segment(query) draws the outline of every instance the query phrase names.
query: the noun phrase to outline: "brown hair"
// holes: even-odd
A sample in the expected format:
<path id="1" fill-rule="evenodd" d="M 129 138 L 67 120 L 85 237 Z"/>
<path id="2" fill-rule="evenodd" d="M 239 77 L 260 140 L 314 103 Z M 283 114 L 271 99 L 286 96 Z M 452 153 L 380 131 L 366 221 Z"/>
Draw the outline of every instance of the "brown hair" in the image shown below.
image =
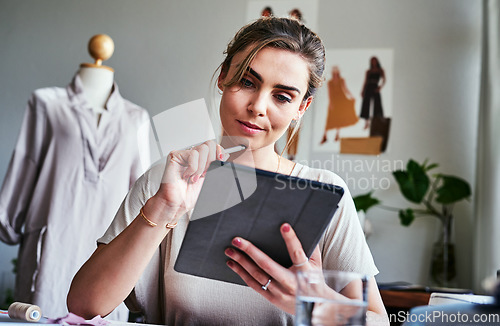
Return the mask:
<path id="1" fill-rule="evenodd" d="M 315 94 L 316 90 L 321 86 L 323 79 L 323 74 L 325 63 L 325 49 L 320 39 L 317 35 L 295 19 L 271 17 L 263 17 L 243 27 L 238 31 L 224 52 L 226 58 L 220 66 L 222 74 L 227 72 L 233 58 L 237 53 L 251 47 L 251 50 L 238 68 L 234 76 L 223 85 L 226 86 L 232 86 L 238 83 L 246 72 L 251 62 L 260 50 L 266 47 L 270 47 L 287 50 L 298 54 L 307 62 L 309 70 L 309 76 L 308 89 L 303 99 L 304 100 Z"/>

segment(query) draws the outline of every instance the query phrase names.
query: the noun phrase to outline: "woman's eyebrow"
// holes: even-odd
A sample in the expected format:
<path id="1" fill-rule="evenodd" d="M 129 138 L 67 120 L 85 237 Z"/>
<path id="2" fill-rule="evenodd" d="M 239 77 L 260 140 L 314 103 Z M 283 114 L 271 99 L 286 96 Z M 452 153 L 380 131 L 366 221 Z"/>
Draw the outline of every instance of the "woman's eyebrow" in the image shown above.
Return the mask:
<path id="1" fill-rule="evenodd" d="M 294 91 L 298 93 L 299 94 L 301 93 L 299 89 L 295 87 L 291 86 L 284 85 L 280 84 L 277 84 L 272 87 L 286 90 L 293 91 Z"/>
<path id="2" fill-rule="evenodd" d="M 299 94 L 301 94 L 300 90 L 298 88 L 281 84 L 276 84 L 272 87 L 296 92 Z M 259 73 L 252 69 L 253 68 L 248 67 L 247 69 L 251 75 L 252 75 L 258 80 L 261 82 L 263 81 L 262 77 Z"/>
<path id="3" fill-rule="evenodd" d="M 262 82 L 262 76 L 254 70 L 252 68 L 248 67 L 247 69 L 249 72 L 251 74 L 258 80 L 261 82 Z"/>

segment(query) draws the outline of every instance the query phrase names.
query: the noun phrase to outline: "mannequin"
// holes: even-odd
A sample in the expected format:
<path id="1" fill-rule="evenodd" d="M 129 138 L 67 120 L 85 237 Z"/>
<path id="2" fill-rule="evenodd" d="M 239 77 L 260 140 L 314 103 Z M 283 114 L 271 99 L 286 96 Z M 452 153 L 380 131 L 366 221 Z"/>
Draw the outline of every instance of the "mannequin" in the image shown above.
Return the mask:
<path id="1" fill-rule="evenodd" d="M 67 314 L 66 298 L 73 276 L 96 248 L 96 240 L 106 231 L 130 187 L 149 165 L 149 134 L 138 131 L 150 121 L 146 110 L 122 97 L 114 80 L 114 72 L 112 68 L 102 65 L 102 61 L 111 57 L 114 49 L 113 41 L 106 35 L 96 35 L 89 40 L 88 49 L 96 63 L 82 63 L 70 84 L 65 87 L 45 87 L 34 90 L 29 100 L 17 142 L 0 193 L 0 241 L 10 244 L 19 244 L 14 300 L 38 305 L 47 317 L 54 318 L 62 317 Z M 129 311 L 122 305 L 106 317 L 116 321 L 127 321 Z"/>
<path id="2" fill-rule="evenodd" d="M 100 118 L 102 114 L 106 109 L 106 103 L 112 90 L 114 79 L 114 70 L 110 67 L 102 65 L 102 61 L 109 59 L 112 55 L 114 51 L 114 44 L 111 38 L 104 34 L 99 34 L 94 36 L 89 40 L 88 49 L 90 55 L 96 60 L 94 64 L 88 63 L 82 63 L 78 72 L 78 74 L 82 82 L 85 96 L 94 112 L 96 116 L 97 125 L 99 125 Z"/>

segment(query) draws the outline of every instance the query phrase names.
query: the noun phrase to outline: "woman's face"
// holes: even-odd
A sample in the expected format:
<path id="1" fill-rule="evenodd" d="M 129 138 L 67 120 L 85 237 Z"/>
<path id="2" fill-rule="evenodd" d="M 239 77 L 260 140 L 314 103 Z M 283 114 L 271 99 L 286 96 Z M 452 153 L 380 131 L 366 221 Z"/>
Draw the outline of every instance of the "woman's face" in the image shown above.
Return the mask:
<path id="1" fill-rule="evenodd" d="M 226 74 L 221 73 L 218 80 L 219 88 L 223 91 L 220 108 L 220 113 L 224 136 L 244 137 L 249 143 L 249 148 L 253 150 L 273 145 L 287 129 L 292 119 L 297 119 L 303 114 L 312 101 L 312 97 L 303 101 L 308 86 L 309 74 L 307 63 L 297 54 L 284 50 L 267 47 L 259 51 L 239 84 L 227 87 L 222 86 L 224 80 L 228 80 L 235 74 L 237 67 L 244 59 L 249 50 L 242 51 L 234 56 Z"/>

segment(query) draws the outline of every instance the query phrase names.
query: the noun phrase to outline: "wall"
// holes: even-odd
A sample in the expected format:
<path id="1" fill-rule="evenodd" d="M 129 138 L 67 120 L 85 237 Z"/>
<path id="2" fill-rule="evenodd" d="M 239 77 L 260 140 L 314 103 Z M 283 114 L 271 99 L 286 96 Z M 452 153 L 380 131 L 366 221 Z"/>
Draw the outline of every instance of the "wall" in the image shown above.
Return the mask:
<path id="1" fill-rule="evenodd" d="M 0 0 L 0 181 L 4 177 L 20 126 L 26 102 L 33 89 L 49 86 L 66 86 L 82 62 L 90 62 L 85 46 L 91 35 L 107 32 L 114 40 L 116 49 L 112 58 L 105 63 L 115 69 L 116 80 L 123 96 L 146 108 L 152 116 L 176 105 L 207 96 L 211 76 L 223 57 L 221 52 L 236 30 L 245 23 L 247 1 L 217 0 L 213 1 L 109 0 L 105 1 L 29 0 L 22 1 Z M 368 167 L 383 160 L 392 164 L 412 158 L 419 160 L 427 158 L 440 163 L 443 171 L 461 176 L 474 183 L 477 114 L 479 86 L 480 3 L 461 0 L 422 1 L 382 0 L 376 2 L 364 0 L 334 1 L 321 0 L 319 4 L 318 30 L 327 48 L 394 48 L 394 110 L 389 153 L 379 157 L 349 156 L 334 157 L 340 167 L 344 160 L 361 160 L 366 166 L 362 172 L 339 170 L 339 174 L 356 180 L 360 178 L 390 178 L 390 173 Z M 380 271 L 379 281 L 406 281 L 426 284 L 431 242 L 436 238 L 434 221 L 423 218 L 409 228 L 400 227 L 395 214 L 373 208 L 368 215 L 374 225 L 374 233 L 368 240 Z M 458 205 L 456 212 L 457 221 L 455 238 L 458 248 L 459 286 L 471 287 L 472 239 L 472 202 Z M 0 244 L 0 272 L 5 281 L 0 278 L 0 288 L 9 285 L 10 258 L 15 256 L 17 248 Z M 390 188 L 377 193 L 385 202 L 402 206 L 395 183 L 391 182 Z M 307 158 L 324 161 L 332 156 L 310 152 Z M 354 194 L 366 191 L 354 185 L 351 190 Z"/>

